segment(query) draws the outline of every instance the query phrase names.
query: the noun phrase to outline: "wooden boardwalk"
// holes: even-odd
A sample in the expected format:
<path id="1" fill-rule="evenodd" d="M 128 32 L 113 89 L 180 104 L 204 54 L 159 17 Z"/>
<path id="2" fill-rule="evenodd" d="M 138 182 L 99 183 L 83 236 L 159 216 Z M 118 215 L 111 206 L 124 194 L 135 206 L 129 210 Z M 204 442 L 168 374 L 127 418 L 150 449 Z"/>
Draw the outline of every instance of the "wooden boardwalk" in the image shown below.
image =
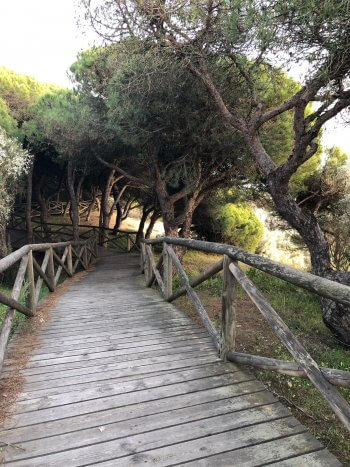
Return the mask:
<path id="1" fill-rule="evenodd" d="M 41 343 L 24 371 L 25 385 L 14 414 L 0 434 L 1 441 L 10 445 L 3 449 L 5 465 L 14 466 L 130 466 L 137 465 L 160 466 L 184 465 L 199 466 L 254 466 L 271 464 L 277 466 L 334 466 L 341 465 L 250 373 L 233 364 L 221 362 L 207 334 L 173 306 L 164 302 L 157 292 L 145 288 L 143 279 L 138 272 L 139 257 L 128 255 L 116 255 L 107 249 L 100 258 L 95 270 L 79 282 L 73 284 L 58 302 L 53 311 L 51 320 L 41 335 Z M 4 370 L 9 369 L 12 363 L 7 360 Z"/>

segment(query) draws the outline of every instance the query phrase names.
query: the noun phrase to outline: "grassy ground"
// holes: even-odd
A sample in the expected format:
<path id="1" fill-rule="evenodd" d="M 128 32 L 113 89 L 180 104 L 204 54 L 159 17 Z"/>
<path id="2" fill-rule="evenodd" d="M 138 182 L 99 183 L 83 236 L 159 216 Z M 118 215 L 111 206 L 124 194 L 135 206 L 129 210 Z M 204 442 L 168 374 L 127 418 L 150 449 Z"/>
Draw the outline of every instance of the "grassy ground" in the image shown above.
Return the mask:
<path id="1" fill-rule="evenodd" d="M 254 283 L 264 294 L 292 331 L 297 336 L 320 366 L 350 370 L 350 349 L 341 346 L 324 325 L 322 321 L 319 301 L 317 297 L 305 291 L 283 281 L 256 270 L 246 268 L 246 272 Z M 273 372 L 254 369 L 253 371 L 269 388 L 318 439 L 346 465 L 350 465 L 350 447 L 349 434 L 336 418 L 322 397 L 308 380 L 283 375 Z M 288 360 L 292 360 L 288 352 L 277 338 L 244 292 L 240 289 L 239 296 L 237 336 L 237 351 Z M 222 277 L 219 275 L 201 284 L 197 289 L 198 294 L 210 317 L 216 325 L 220 326 Z M 186 253 L 184 260 L 185 269 L 190 277 L 194 277 L 207 268 L 220 257 L 192 251 Z M 191 301 L 186 297 L 182 297 L 174 303 L 180 308 L 187 312 L 194 320 L 199 321 Z M 350 390 L 340 389 L 343 395 L 350 401 Z M 175 287 L 180 286 L 180 280 L 175 276 Z"/>

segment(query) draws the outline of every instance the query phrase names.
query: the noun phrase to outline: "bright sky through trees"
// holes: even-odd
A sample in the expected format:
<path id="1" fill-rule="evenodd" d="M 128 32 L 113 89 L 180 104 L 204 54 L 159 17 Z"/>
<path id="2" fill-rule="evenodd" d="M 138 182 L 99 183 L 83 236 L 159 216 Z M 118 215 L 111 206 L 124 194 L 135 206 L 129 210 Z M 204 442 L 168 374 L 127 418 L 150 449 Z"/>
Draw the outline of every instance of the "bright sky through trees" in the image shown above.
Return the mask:
<path id="1" fill-rule="evenodd" d="M 20 73 L 28 74 L 42 81 L 49 82 L 65 86 L 71 86 L 67 73 L 67 69 L 75 59 L 76 55 L 79 50 L 88 48 L 93 42 L 93 33 L 88 37 L 78 28 L 76 18 L 76 0 L 0 0 L 0 64 Z M 337 145 L 350 154 L 350 124 L 345 125 L 342 118 L 338 117 L 337 121 L 328 124 L 324 133 L 323 141 L 327 146 Z"/>
<path id="2" fill-rule="evenodd" d="M 20 73 L 28 74 L 42 81 L 50 82 L 64 86 L 71 86 L 67 75 L 67 70 L 75 58 L 78 51 L 89 46 L 89 42 L 77 25 L 76 20 L 76 0 L 0 0 L 0 64 Z"/>

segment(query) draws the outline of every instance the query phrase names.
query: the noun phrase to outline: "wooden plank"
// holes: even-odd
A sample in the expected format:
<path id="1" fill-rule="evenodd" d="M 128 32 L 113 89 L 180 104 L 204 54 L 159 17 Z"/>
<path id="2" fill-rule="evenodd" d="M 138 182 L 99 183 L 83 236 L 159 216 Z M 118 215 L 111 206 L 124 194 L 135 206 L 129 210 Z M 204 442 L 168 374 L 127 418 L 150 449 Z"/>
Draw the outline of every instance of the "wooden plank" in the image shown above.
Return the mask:
<path id="1" fill-rule="evenodd" d="M 98 365 L 102 364 L 104 362 L 106 363 L 131 361 L 136 359 L 149 358 L 159 355 L 174 355 L 177 353 L 182 353 L 188 351 L 204 352 L 209 352 L 213 350 L 212 345 L 199 345 L 195 344 L 189 345 L 173 346 L 170 344 L 161 350 L 158 348 L 140 352 L 134 352 L 131 356 L 129 351 L 125 349 L 125 353 L 118 356 L 112 355 L 105 356 L 101 358 L 90 358 L 84 359 L 82 358 L 73 362 L 50 365 L 36 365 L 31 367 L 27 366 L 23 373 L 25 375 L 30 375 L 47 373 L 67 370 Z"/>
<path id="2" fill-rule="evenodd" d="M 117 407 L 123 407 L 127 405 L 139 403 L 143 401 L 157 400 L 180 394 L 185 394 L 198 391 L 198 388 L 207 389 L 229 385 L 249 382 L 254 381 L 251 385 L 245 386 L 243 390 L 247 393 L 260 391 L 264 386 L 258 384 L 253 377 L 241 372 L 237 372 L 233 381 L 232 374 L 218 375 L 175 383 L 146 389 L 142 389 L 142 385 L 138 384 L 139 390 L 132 393 L 127 393 L 113 394 L 95 399 L 90 399 L 74 403 L 51 407 L 41 409 L 27 412 L 17 412 L 8 423 L 7 428 L 14 427 L 19 427 L 41 423 L 84 414 L 92 413 Z"/>
<path id="3" fill-rule="evenodd" d="M 279 415 L 277 411 L 269 414 L 267 410 L 258 410 L 252 416 L 242 420 L 236 420 L 242 426 L 237 426 L 236 421 L 231 415 L 212 418 L 206 425 L 203 421 L 190 423 L 169 429 L 159 430 L 151 435 L 146 433 L 139 436 L 136 443 L 134 438 L 127 443 L 123 440 L 115 442 L 115 448 L 112 452 L 112 443 L 104 443 L 98 446 L 105 449 L 104 456 L 109 455 L 111 460 L 98 464 L 105 467 L 118 465 L 120 467 L 135 465 L 167 466 L 186 462 L 196 459 L 200 453 L 208 457 L 229 449 L 237 449 L 257 443 L 262 443 L 284 436 L 289 436 L 301 433 L 305 430 L 293 417 L 276 419 Z M 172 444 L 177 443 L 171 447 L 166 446 L 171 438 Z M 93 449 L 89 449 L 90 454 L 93 455 Z M 246 426 L 246 422 L 250 422 L 250 426 Z M 41 466 L 40 461 L 36 466 Z"/>
<path id="4" fill-rule="evenodd" d="M 321 444 L 316 441 L 309 432 L 296 435 L 259 444 L 215 455 L 208 458 L 199 458 L 194 461 L 183 464 L 189 467 L 200 467 L 216 465 L 236 465 L 240 467 L 250 467 L 258 465 L 288 466 L 309 467 L 330 467 L 342 465 L 337 459 L 328 452 L 321 448 Z M 278 461 L 281 459 L 290 457 L 291 456 L 298 456 L 285 461 Z M 303 454 L 311 450 L 316 451 L 309 454 Z"/>
<path id="5" fill-rule="evenodd" d="M 107 428 L 99 438 L 99 442 L 67 451 L 41 456 L 36 456 L 23 462 L 22 466 L 61 465 L 67 465 L 74 467 L 85 465 L 89 462 L 95 464 L 114 459 L 117 464 L 128 465 L 134 465 L 130 455 L 136 458 L 135 454 L 145 452 L 149 455 L 147 451 L 158 449 L 165 449 L 168 454 L 173 453 L 170 461 L 175 461 L 180 454 L 176 454 L 179 448 L 172 449 L 164 448 L 171 439 L 172 444 L 184 443 L 194 437 L 198 438 L 212 436 L 230 429 L 232 437 L 240 439 L 243 445 L 252 444 L 249 437 L 240 436 L 240 431 L 246 432 L 245 427 L 257 423 L 259 428 L 253 426 L 252 430 L 255 436 L 259 436 L 262 441 L 270 438 L 260 433 L 266 428 L 270 437 L 276 436 L 277 430 L 283 424 L 280 419 L 284 420 L 288 415 L 288 411 L 277 403 L 264 406 L 256 407 L 232 413 L 214 415 L 210 417 L 168 427 L 162 427 L 154 431 L 147 431 L 137 434 L 132 434 L 118 439 L 120 435 L 112 425 L 106 434 Z M 287 435 L 300 432 L 300 425 L 290 422 L 284 430 Z M 23 444 L 24 449 L 29 450 L 36 455 L 35 441 L 30 443 Z M 25 451 L 19 452 L 10 448 L 17 459 L 26 457 Z M 276 419 L 277 425 L 274 430 L 270 428 Z M 15 466 L 22 461 L 14 461 Z M 165 459 L 160 465 L 172 465 L 164 463 Z M 197 454 L 192 451 L 192 458 Z M 130 464 L 125 464 L 127 459 Z M 149 465 L 154 465 L 151 461 Z M 109 440 L 109 436 L 113 437 Z"/>
<path id="6" fill-rule="evenodd" d="M 98 367 L 94 367 L 92 373 L 86 372 L 76 376 L 67 376 L 65 372 L 60 373 L 60 377 L 53 379 L 46 379 L 42 381 L 28 382 L 24 385 L 23 393 L 18 398 L 18 400 L 25 400 L 36 397 L 40 397 L 49 394 L 57 394 L 62 392 L 61 387 L 64 387 L 65 391 L 76 389 L 77 385 L 99 381 L 106 381 L 116 379 L 120 382 L 127 379 L 125 378 L 138 379 L 147 375 L 153 376 L 153 373 L 170 372 L 174 370 L 185 369 L 191 367 L 198 367 L 205 364 L 219 362 L 218 358 L 212 355 L 199 357 L 192 355 L 192 358 L 183 358 L 179 360 L 168 359 L 168 361 L 146 365 L 136 366 L 129 366 L 125 368 L 117 368 L 113 370 L 112 364 L 108 368 L 108 374 L 105 370 L 105 366 L 100 366 L 100 371 L 98 371 Z M 49 391 L 46 393 L 41 391 Z"/>
<path id="7" fill-rule="evenodd" d="M 190 285 L 189 280 L 183 268 L 174 251 L 170 246 L 166 246 L 168 252 L 186 289 L 188 294 L 192 300 L 198 313 L 202 321 L 208 332 L 213 339 L 214 345 L 219 346 L 219 337 L 217 332 L 215 328 L 211 322 L 208 316 L 206 311 L 200 301 L 198 296 L 194 290 Z"/>
<path id="8" fill-rule="evenodd" d="M 326 379 L 320 370 L 317 364 L 306 350 L 293 334 L 277 313 L 267 301 L 263 295 L 243 272 L 239 267 L 232 263 L 229 267 L 234 276 L 248 295 L 282 342 L 305 372 L 309 379 L 320 392 L 344 426 L 350 431 L 350 406 L 341 394 Z"/>
<path id="9" fill-rule="evenodd" d="M 276 467 L 299 467 L 303 466 L 312 467 L 338 467 L 342 465 L 330 452 L 325 449 L 291 458 L 271 464 Z"/>
<path id="10" fill-rule="evenodd" d="M 161 255 L 158 260 L 157 264 L 156 264 L 154 259 L 152 250 L 149 245 L 146 245 L 146 252 L 148 256 L 150 262 L 151 268 L 151 273 L 149 278 L 146 284 L 147 287 L 151 287 L 153 285 L 155 278 L 162 292 L 163 295 L 164 293 L 164 283 L 159 271 L 160 268 L 163 262 L 163 256 Z"/>
<path id="11" fill-rule="evenodd" d="M 226 400 L 231 400 L 231 409 L 235 410 L 272 403 L 271 394 L 265 391 L 263 385 L 254 381 L 249 381 L 231 385 L 207 387 L 201 379 L 191 383 L 192 392 L 186 393 L 177 385 L 170 388 L 169 394 L 162 397 L 162 390 L 159 394 L 159 398 L 154 398 L 149 391 L 139 402 L 132 404 L 128 403 L 122 406 L 116 401 L 117 405 L 108 409 L 61 419 L 52 420 L 38 424 L 10 428 L 0 433 L 2 440 L 5 435 L 8 442 L 26 441 L 54 436 L 64 433 L 71 433 L 107 424 L 116 423 L 157 414 L 159 419 L 163 419 L 162 414 L 172 411 L 194 407 L 200 408 L 201 405 L 214 402 L 221 403 Z"/>
<path id="12" fill-rule="evenodd" d="M 139 387 L 138 383 L 130 382 L 120 384 L 116 384 L 113 379 L 107 383 L 102 387 L 89 387 L 83 390 L 60 393 L 56 395 L 40 397 L 26 401 L 17 402 L 17 412 L 23 413 L 45 408 L 56 407 L 63 405 L 106 397 L 114 395 L 137 391 Z M 230 366 L 218 363 L 203 366 L 161 376 L 153 377 L 145 377 L 141 388 L 145 389 L 187 381 L 221 375 L 232 374 L 233 370 Z M 235 372 L 234 378 L 239 378 L 240 376 Z M 243 374 L 242 378 L 248 377 Z"/>

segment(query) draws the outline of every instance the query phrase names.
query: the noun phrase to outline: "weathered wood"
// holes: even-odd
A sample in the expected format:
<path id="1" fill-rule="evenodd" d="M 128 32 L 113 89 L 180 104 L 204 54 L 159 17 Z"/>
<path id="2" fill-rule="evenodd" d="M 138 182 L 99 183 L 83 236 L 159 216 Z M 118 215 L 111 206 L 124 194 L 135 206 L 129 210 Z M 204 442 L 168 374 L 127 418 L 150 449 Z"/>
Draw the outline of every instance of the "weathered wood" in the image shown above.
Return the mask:
<path id="1" fill-rule="evenodd" d="M 322 447 L 254 377 L 230 363 L 220 361 L 204 329 L 197 326 L 184 314 L 160 298 L 155 291 L 141 287 L 137 276 L 138 258 L 133 255 L 117 255 L 112 251 L 104 250 L 93 274 L 89 274 L 62 295 L 52 311 L 52 318 L 41 333 L 39 346 L 22 372 L 25 384 L 12 418 L 8 419 L 0 436 L 6 462 L 12 465 L 54 466 L 105 465 L 138 465 L 148 461 L 149 465 L 164 465 L 202 462 L 232 465 L 260 465 L 300 456 Z M 5 376 L 11 369 L 13 360 L 8 360 L 5 367 Z"/>
<path id="2" fill-rule="evenodd" d="M 317 364 L 306 350 L 292 333 L 288 327 L 283 321 L 261 293 L 239 267 L 232 263 L 229 267 L 233 275 L 265 318 L 276 334 L 298 363 L 303 369 L 310 380 L 323 396 L 326 400 L 334 412 L 348 430 L 350 431 L 350 406 L 341 394 L 329 383 L 320 370 Z"/>
<path id="3" fill-rule="evenodd" d="M 73 270 L 72 253 L 72 246 L 69 244 L 67 247 L 67 271 L 69 276 L 73 276 Z"/>
<path id="4" fill-rule="evenodd" d="M 35 280 L 34 276 L 33 255 L 32 250 L 29 250 L 27 255 L 28 257 L 27 271 L 28 289 L 27 304 L 32 313 L 35 313 L 36 304 L 35 303 Z"/>
<path id="5" fill-rule="evenodd" d="M 6 348 L 9 337 L 11 330 L 12 323 L 16 312 L 13 308 L 9 308 L 6 313 L 4 318 L 0 336 L 0 372 L 2 367 L 5 355 Z M 28 255 L 22 257 L 22 258 L 11 293 L 11 298 L 17 301 L 20 295 L 21 290 L 25 275 L 28 262 Z"/>
<path id="6" fill-rule="evenodd" d="M 140 246 L 140 267 L 141 273 L 142 275 L 145 271 L 146 254 L 145 249 L 145 244 L 142 242 Z"/>
<path id="7" fill-rule="evenodd" d="M 219 345 L 219 338 L 218 333 L 209 318 L 205 309 L 200 301 L 198 296 L 194 290 L 190 285 L 188 277 L 185 272 L 176 254 L 170 245 L 166 245 L 167 251 L 171 258 L 184 285 L 186 289 L 188 294 L 192 300 L 194 304 L 196 309 L 200 316 L 203 323 L 211 337 L 213 338 L 215 346 L 218 347 Z"/>
<path id="8" fill-rule="evenodd" d="M 33 313 L 30 308 L 20 303 L 16 300 L 11 297 L 7 296 L 0 292 L 0 303 L 1 303 L 7 306 L 20 312 L 26 316 L 31 317 L 33 316 Z"/>
<path id="9" fill-rule="evenodd" d="M 40 277 L 46 284 L 50 291 L 52 292 L 55 290 L 52 277 L 50 279 L 46 273 L 46 272 L 50 259 L 50 249 L 49 249 L 45 252 L 45 256 L 41 268 L 35 258 L 33 258 L 33 262 L 34 268 Z"/>
<path id="10" fill-rule="evenodd" d="M 266 370 L 271 370 L 276 371 L 282 374 L 299 377 L 308 378 L 303 368 L 299 365 L 297 363 L 260 356 L 242 353 L 232 351 L 227 354 L 227 360 L 232 362 L 251 366 Z M 346 371 L 320 367 L 320 370 L 329 382 L 335 385 L 343 387 L 350 388 L 350 371 Z"/>
<path id="11" fill-rule="evenodd" d="M 276 262 L 264 257 L 251 253 L 249 253 L 237 247 L 223 244 L 190 239 L 167 237 L 143 240 L 145 243 L 150 245 L 165 242 L 171 245 L 178 245 L 197 250 L 217 254 L 226 254 L 234 260 L 241 262 L 280 278 L 286 281 L 324 297 L 329 298 L 335 301 L 346 305 L 350 305 L 350 287 L 337 282 L 314 275 Z"/>
<path id="12" fill-rule="evenodd" d="M 56 287 L 55 280 L 55 273 L 54 264 L 53 249 L 51 246 L 48 251 L 49 251 L 49 258 L 47 267 L 47 271 L 46 273 L 49 280 L 53 288 L 53 292 L 55 289 L 55 285 Z"/>
<path id="13" fill-rule="evenodd" d="M 75 272 L 79 263 L 82 265 L 83 269 L 87 269 L 86 268 L 84 261 L 82 257 L 82 256 L 84 252 L 83 247 L 82 245 L 79 252 L 78 252 L 72 247 L 72 251 L 74 254 L 76 258 L 76 260 L 73 266 L 73 272 Z"/>
<path id="14" fill-rule="evenodd" d="M 164 295 L 164 284 L 160 273 L 159 270 L 162 264 L 163 260 L 163 256 L 161 255 L 157 263 L 158 264 L 156 264 L 154 259 L 152 250 L 149 245 L 146 245 L 146 250 L 149 260 L 151 268 L 151 271 L 150 276 L 146 284 L 147 288 L 152 286 L 155 279 L 156 279 L 158 284 L 161 289 L 161 290 Z"/>
<path id="15" fill-rule="evenodd" d="M 61 259 L 53 249 L 53 257 L 55 261 L 59 264 L 55 277 L 55 286 L 56 286 L 60 277 L 62 270 L 64 270 L 69 277 L 73 277 L 69 270 L 65 264 L 66 259 L 68 254 L 68 247 L 66 247 L 63 254 L 62 258 Z"/>
<path id="16" fill-rule="evenodd" d="M 190 281 L 190 286 L 193 288 L 199 285 L 203 282 L 208 279 L 222 270 L 223 266 L 223 260 L 220 260 L 220 261 L 216 263 L 212 266 L 209 269 Z M 183 295 L 186 294 L 186 287 L 182 287 L 176 291 L 172 294 L 170 296 L 167 301 L 171 302 Z"/>
<path id="17" fill-rule="evenodd" d="M 35 291 L 35 305 L 37 306 L 40 297 L 40 293 L 43 282 L 43 278 L 38 274 Z M 47 265 L 49 257 L 49 254 L 47 250 L 45 253 L 45 255 L 41 266 L 41 270 L 45 272 L 46 270 Z M 33 264 L 35 269 L 36 269 L 35 264 L 35 260 L 33 257 Z M 40 265 L 39 268 L 40 270 Z"/>
<path id="18" fill-rule="evenodd" d="M 227 353 L 232 351 L 235 349 L 236 329 L 236 317 L 237 295 L 237 282 L 230 271 L 229 267 L 232 261 L 227 255 L 224 255 L 223 264 L 223 280 L 222 303 L 221 323 L 220 344 L 220 355 L 223 360 L 226 360 Z"/>
<path id="19" fill-rule="evenodd" d="M 172 272 L 172 262 L 171 258 L 168 253 L 166 248 L 166 244 L 164 242 L 163 247 L 163 252 L 162 256 L 163 260 L 163 271 L 164 293 L 164 298 L 169 302 L 171 302 L 172 292 L 172 280 L 173 276 Z M 186 293 L 186 289 L 184 287 L 184 293 Z M 143 242 L 141 245 L 145 246 L 144 245 Z"/>

